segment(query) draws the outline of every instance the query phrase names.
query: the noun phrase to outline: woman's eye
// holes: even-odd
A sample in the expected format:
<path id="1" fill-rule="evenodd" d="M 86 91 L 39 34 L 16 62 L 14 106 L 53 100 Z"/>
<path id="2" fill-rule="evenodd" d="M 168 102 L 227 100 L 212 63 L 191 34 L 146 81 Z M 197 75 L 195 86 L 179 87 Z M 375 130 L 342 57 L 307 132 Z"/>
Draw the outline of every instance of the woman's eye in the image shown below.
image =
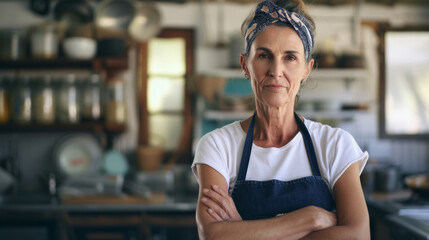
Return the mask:
<path id="1" fill-rule="evenodd" d="M 269 55 L 265 53 L 261 53 L 259 56 L 259 58 L 264 59 L 268 59 L 270 56 Z"/>
<path id="2" fill-rule="evenodd" d="M 288 55 L 287 57 L 286 55 L 286 59 L 290 61 L 292 61 L 296 60 L 296 57 L 292 55 Z"/>

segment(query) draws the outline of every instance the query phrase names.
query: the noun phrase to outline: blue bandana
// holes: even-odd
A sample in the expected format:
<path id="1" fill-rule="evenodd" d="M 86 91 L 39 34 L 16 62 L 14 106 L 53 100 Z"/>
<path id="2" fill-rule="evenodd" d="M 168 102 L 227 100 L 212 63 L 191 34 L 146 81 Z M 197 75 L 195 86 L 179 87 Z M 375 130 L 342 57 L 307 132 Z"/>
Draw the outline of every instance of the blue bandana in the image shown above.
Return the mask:
<path id="1" fill-rule="evenodd" d="M 254 40 L 257 35 L 267 27 L 272 24 L 279 23 L 283 23 L 291 25 L 298 34 L 302 41 L 304 46 L 305 58 L 308 60 L 312 51 L 314 47 L 313 34 L 311 28 L 306 19 L 302 16 L 294 12 L 290 12 L 287 10 L 278 6 L 270 0 L 265 0 L 257 5 L 254 18 L 252 20 L 248 25 L 245 37 L 245 53 L 248 54 L 249 53 L 251 44 Z"/>

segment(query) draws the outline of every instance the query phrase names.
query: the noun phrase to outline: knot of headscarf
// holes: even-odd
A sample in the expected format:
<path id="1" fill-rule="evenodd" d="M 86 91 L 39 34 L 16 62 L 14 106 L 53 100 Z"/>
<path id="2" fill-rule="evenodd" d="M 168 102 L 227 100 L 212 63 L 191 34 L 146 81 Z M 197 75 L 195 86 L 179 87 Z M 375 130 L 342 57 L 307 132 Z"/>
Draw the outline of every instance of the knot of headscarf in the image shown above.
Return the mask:
<path id="1" fill-rule="evenodd" d="M 280 23 L 290 24 L 297 33 L 302 41 L 304 46 L 305 58 L 308 60 L 312 51 L 314 47 L 313 33 L 310 26 L 305 18 L 295 12 L 290 12 L 287 10 L 278 6 L 270 0 L 265 0 L 257 5 L 257 7 L 255 11 L 255 15 L 249 24 L 246 31 L 245 40 L 245 53 L 248 54 L 250 50 L 251 43 L 253 42 L 255 37 L 262 31 L 271 24 Z"/>

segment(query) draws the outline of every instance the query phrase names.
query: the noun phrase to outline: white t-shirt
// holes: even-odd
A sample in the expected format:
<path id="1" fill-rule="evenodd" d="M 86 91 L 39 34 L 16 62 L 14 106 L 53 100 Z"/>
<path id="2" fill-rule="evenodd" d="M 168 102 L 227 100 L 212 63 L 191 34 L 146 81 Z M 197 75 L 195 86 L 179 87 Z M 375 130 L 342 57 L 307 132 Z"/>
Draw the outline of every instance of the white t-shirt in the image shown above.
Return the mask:
<path id="1" fill-rule="evenodd" d="M 352 136 L 344 130 L 326 125 L 306 119 L 304 119 L 304 123 L 310 133 L 318 162 L 321 175 L 328 185 L 332 192 L 334 185 L 339 178 L 351 164 L 358 162 L 361 173 L 368 159 L 368 153 L 362 151 Z M 312 175 L 310 164 L 307 156 L 302 134 L 299 132 L 290 142 L 283 146 L 278 148 L 275 147 L 265 148 L 253 144 L 246 176 L 246 180 L 251 180 L 262 181 L 274 179 L 283 181 L 287 181 Z M 192 166 L 192 171 L 196 174 L 195 164 L 205 164 L 211 167 L 220 173 L 225 179 L 229 187 L 229 193 L 231 194 L 237 177 L 246 136 L 238 120 L 221 128 L 212 131 L 203 136 L 198 143 L 194 160 Z"/>

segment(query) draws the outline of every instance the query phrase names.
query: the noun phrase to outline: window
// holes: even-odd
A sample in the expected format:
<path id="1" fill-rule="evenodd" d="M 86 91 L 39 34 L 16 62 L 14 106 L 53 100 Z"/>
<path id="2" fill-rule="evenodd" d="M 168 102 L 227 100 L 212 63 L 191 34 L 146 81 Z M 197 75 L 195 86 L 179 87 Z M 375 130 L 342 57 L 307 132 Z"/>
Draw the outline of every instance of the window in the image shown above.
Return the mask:
<path id="1" fill-rule="evenodd" d="M 191 143 L 192 109 L 189 90 L 189 82 L 193 67 L 193 31 L 185 29 L 165 29 L 158 37 L 150 39 L 147 43 L 142 44 L 141 49 L 140 61 L 142 69 L 141 74 L 140 103 L 141 117 L 140 140 L 141 145 L 159 146 L 163 147 L 166 152 L 166 158 L 177 158 L 173 161 L 184 158 L 190 158 L 191 150 Z"/>

